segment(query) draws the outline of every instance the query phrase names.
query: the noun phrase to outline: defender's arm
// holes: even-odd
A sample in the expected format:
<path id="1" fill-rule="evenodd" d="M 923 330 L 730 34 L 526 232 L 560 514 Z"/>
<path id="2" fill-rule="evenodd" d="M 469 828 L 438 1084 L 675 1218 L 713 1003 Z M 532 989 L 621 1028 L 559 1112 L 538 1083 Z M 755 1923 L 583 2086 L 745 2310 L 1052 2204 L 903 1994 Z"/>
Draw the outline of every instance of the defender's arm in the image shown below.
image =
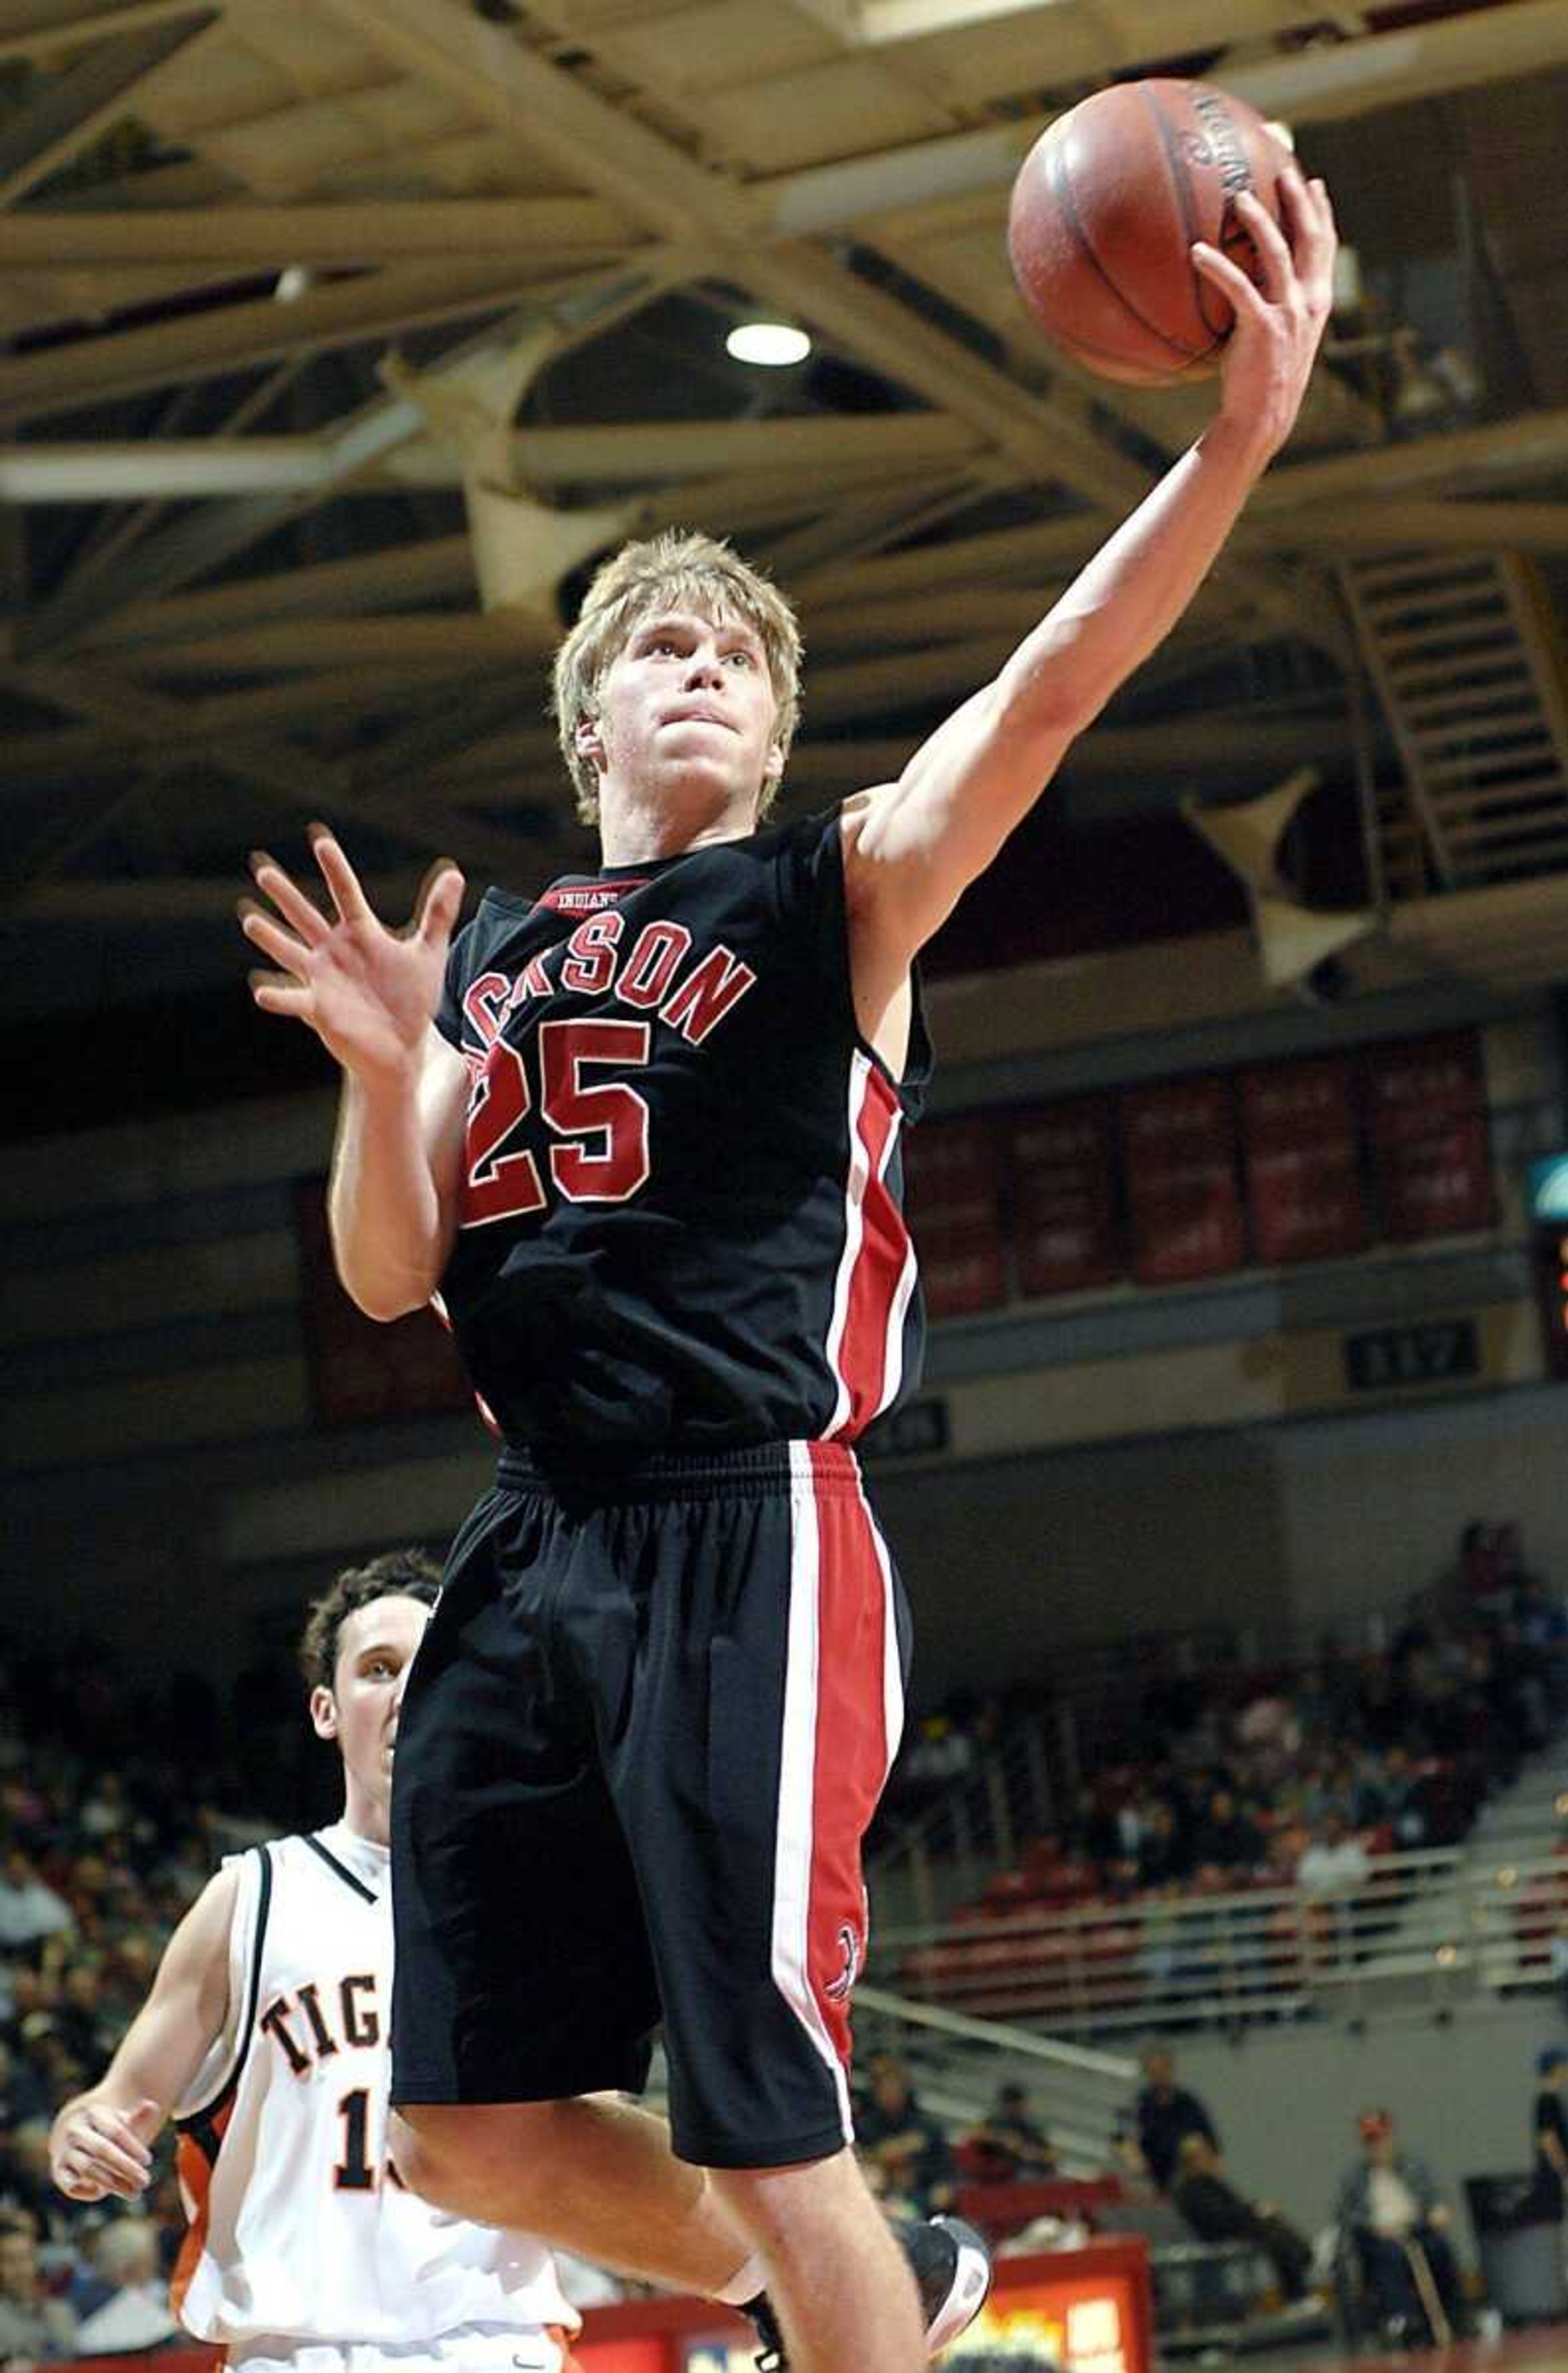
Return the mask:
<path id="1" fill-rule="evenodd" d="M 56 2186 L 72 2199 L 134 2198 L 145 2189 L 151 2171 L 150 2142 L 189 2086 L 223 2028 L 228 2013 L 229 1938 L 240 1877 L 236 1867 L 216 1873 L 170 1937 L 150 1993 L 123 2039 L 100 2083 L 64 2104 L 53 2122 L 50 2165 Z"/>

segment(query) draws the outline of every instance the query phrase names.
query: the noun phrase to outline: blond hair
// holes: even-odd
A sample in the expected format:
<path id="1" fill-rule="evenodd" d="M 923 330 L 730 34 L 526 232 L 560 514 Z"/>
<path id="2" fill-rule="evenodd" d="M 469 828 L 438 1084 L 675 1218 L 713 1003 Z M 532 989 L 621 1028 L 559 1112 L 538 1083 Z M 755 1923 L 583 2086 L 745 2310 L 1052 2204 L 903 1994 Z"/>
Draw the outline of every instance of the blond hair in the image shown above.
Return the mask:
<path id="1" fill-rule="evenodd" d="M 648 540 L 628 543 L 600 567 L 591 581 L 578 618 L 556 653 L 552 702 L 562 754 L 577 791 L 577 815 L 586 823 L 599 820 L 598 780 L 591 762 L 575 745 L 579 720 L 596 717 L 598 685 L 643 618 L 661 608 L 685 607 L 715 625 L 739 623 L 758 635 L 777 705 L 773 741 L 786 758 L 800 716 L 801 637 L 793 611 L 777 587 L 736 555 L 727 543 L 696 532 L 668 530 Z M 761 785 L 758 819 L 770 809 L 778 789 L 776 778 Z"/>

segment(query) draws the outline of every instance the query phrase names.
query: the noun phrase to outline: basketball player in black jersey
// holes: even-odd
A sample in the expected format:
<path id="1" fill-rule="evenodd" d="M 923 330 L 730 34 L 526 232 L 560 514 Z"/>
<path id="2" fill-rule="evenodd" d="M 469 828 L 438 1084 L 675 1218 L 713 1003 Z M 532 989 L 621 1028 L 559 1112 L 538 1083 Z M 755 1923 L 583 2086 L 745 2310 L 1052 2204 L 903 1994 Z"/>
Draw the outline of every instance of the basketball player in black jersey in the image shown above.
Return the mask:
<path id="1" fill-rule="evenodd" d="M 693 537 L 627 548 L 601 573 L 556 663 L 562 748 L 603 840 L 603 867 L 527 899 L 492 891 L 448 953 L 462 883 L 438 867 L 406 935 L 381 927 L 331 834 L 313 836 L 330 913 L 262 856 L 243 929 L 277 968 L 253 979 L 257 1004 L 315 1028 L 345 1073 L 330 1208 L 340 1275 L 362 1309 L 389 1320 L 441 1295 L 474 1383 L 505 1442 L 497 1481 L 460 1533 L 403 1708 L 392 1824 L 398 1954 L 393 2083 L 406 2178 L 451 2211 L 529 2229 L 599 2261 L 745 2306 L 766 2287 L 764 2337 L 796 2373 L 908 2373 L 973 2318 L 987 2272 L 964 2233 L 922 2228 L 903 2254 L 887 2234 L 849 2150 L 848 2000 L 866 1946 L 859 1844 L 897 1742 L 907 1631 L 898 1583 L 860 1483 L 852 1441 L 915 1380 L 919 1323 L 914 1265 L 900 1212 L 899 1134 L 917 1111 L 928 1065 L 914 958 L 1048 782 L 1068 746 L 1182 614 L 1297 412 L 1329 308 L 1335 233 L 1326 193 L 1285 176 L 1283 236 L 1244 197 L 1262 286 L 1209 250 L 1195 261 L 1237 309 L 1215 419 L 1005 664 L 885 782 L 824 817 L 766 827 L 795 719 L 798 641 L 782 599 L 724 548 Z M 661 2023 L 670 2075 L 670 2128 L 615 2097 L 640 2086 Z"/>

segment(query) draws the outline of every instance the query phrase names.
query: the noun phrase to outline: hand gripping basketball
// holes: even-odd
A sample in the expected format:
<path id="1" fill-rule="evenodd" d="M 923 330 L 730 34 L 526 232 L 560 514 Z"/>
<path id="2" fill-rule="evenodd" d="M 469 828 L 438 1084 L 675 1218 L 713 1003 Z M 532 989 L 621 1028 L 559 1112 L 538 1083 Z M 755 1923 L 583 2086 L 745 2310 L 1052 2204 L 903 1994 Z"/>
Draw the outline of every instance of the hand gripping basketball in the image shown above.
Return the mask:
<path id="1" fill-rule="evenodd" d="M 276 913 L 248 898 L 240 904 L 240 927 L 247 938 L 279 968 L 251 975 L 252 994 L 261 1010 L 301 1021 L 313 1030 L 345 1070 L 365 1081 L 406 1080 L 415 1068 L 440 995 L 447 951 L 462 893 L 463 878 L 454 864 L 439 859 L 425 877 L 409 926 L 392 931 L 375 915 L 342 848 L 324 824 L 310 827 L 311 848 L 333 905 L 330 920 L 275 859 L 261 850 L 251 857 L 252 876 Z"/>
<path id="2" fill-rule="evenodd" d="M 1307 183 L 1293 162 L 1281 172 L 1278 184 L 1284 228 L 1277 228 L 1264 206 L 1249 193 L 1239 193 L 1235 203 L 1258 255 L 1259 277 L 1257 284 L 1235 263 L 1206 241 L 1193 244 L 1193 267 L 1234 306 L 1235 320 L 1223 357 L 1221 412 L 1268 458 L 1283 444 L 1296 418 L 1331 309 L 1337 235 L 1332 206 L 1322 181 Z"/>

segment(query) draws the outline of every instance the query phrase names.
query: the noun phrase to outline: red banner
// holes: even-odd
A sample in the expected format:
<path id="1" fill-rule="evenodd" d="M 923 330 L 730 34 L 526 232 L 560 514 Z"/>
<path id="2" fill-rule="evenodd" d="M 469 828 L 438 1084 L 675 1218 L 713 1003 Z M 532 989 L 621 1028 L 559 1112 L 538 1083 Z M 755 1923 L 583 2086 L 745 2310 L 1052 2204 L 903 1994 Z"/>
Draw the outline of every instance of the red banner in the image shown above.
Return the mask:
<path id="1" fill-rule="evenodd" d="M 1279 1147 L 1247 1154 L 1248 1205 L 1256 1258 L 1267 1266 L 1295 1261 L 1346 1257 L 1364 1249 L 1370 1235 L 1370 1216 L 1359 1148 L 1354 1140 L 1316 1146 Z"/>
<path id="2" fill-rule="evenodd" d="M 326 1218 L 324 1181 L 299 1181 L 294 1197 L 304 1329 L 315 1415 L 322 1425 L 359 1424 L 473 1407 L 473 1397 L 449 1335 L 432 1312 L 420 1312 L 387 1325 L 369 1320 L 350 1300 L 334 1273 Z"/>
<path id="3" fill-rule="evenodd" d="M 1246 1245 L 1236 1169 L 1235 1088 L 1229 1077 L 1213 1073 L 1129 1090 L 1120 1098 L 1119 1117 L 1132 1226 L 1134 1275 L 1143 1284 L 1183 1282 L 1225 1272 L 1242 1265 Z"/>
<path id="4" fill-rule="evenodd" d="M 1266 1146 L 1293 1146 L 1333 1139 L 1353 1142 L 1358 1132 L 1352 1069 L 1349 1059 L 1337 1058 L 1285 1063 L 1243 1071 L 1237 1079 L 1243 1140 L 1248 1151 Z"/>
<path id="5" fill-rule="evenodd" d="M 1488 1116 L 1476 1114 L 1454 1118 L 1417 1139 L 1384 1146 L 1377 1151 L 1377 1191 L 1385 1235 L 1397 1242 L 1488 1227 L 1496 1216 Z"/>
<path id="6" fill-rule="evenodd" d="M 1113 1281 L 1126 1273 L 1127 1265 L 1117 1213 L 1116 1173 L 1111 1106 L 1106 1098 L 1085 1098 L 1014 1116 L 1008 1134 L 1014 1248 L 1022 1292 L 1032 1297 L 1082 1290 Z"/>
<path id="7" fill-rule="evenodd" d="M 1344 1059 L 1331 1058 L 1245 1071 L 1238 1081 L 1248 1206 L 1256 1258 L 1268 1265 L 1352 1255 L 1364 1247 L 1371 1231 L 1361 1155 L 1352 1065 Z"/>
<path id="8" fill-rule="evenodd" d="M 1477 1031 L 1447 1033 L 1374 1047 L 1365 1055 L 1363 1072 L 1368 1125 L 1374 1141 L 1380 1146 L 1423 1137 L 1457 1116 L 1485 1113 L 1487 1101 L 1481 1045 Z"/>
<path id="9" fill-rule="evenodd" d="M 998 1233 L 978 1233 L 921 1224 L 917 1229 L 921 1282 L 928 1312 L 932 1318 L 958 1315 L 1000 1306 L 1007 1298 L 1002 1246 Z"/>
<path id="10" fill-rule="evenodd" d="M 1479 1033 L 1468 1030 L 1373 1048 L 1364 1058 L 1365 1097 L 1375 1163 L 1377 1193 L 1384 1236 L 1395 1241 L 1409 1241 L 1489 1226 L 1495 1211 L 1483 1055 Z"/>
<path id="11" fill-rule="evenodd" d="M 906 1162 L 910 1221 L 919 1256 L 922 1282 L 929 1312 L 934 1319 L 999 1306 L 1007 1297 L 1000 1209 L 1000 1182 L 996 1136 L 989 1120 L 968 1118 L 933 1122 L 914 1132 L 906 1143 Z"/>

